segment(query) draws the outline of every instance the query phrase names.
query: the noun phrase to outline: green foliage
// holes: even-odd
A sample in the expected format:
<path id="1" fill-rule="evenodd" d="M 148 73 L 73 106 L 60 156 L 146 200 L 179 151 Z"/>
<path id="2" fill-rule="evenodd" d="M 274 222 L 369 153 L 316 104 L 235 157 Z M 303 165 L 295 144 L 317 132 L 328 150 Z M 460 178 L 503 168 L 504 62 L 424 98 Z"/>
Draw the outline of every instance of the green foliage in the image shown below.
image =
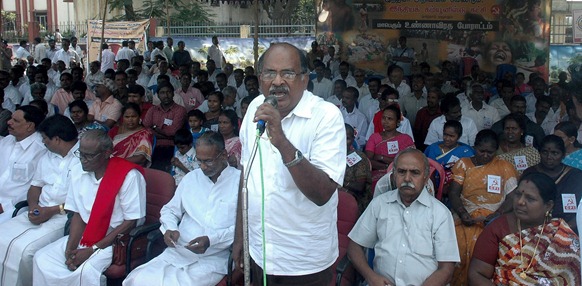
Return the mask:
<path id="1" fill-rule="evenodd" d="M 154 18 L 162 19 L 166 19 L 166 3 L 172 20 L 173 21 L 193 21 L 210 22 L 214 15 L 205 10 L 197 0 L 166 0 L 152 0 L 144 0 L 142 7 L 133 7 L 133 0 L 111 0 L 109 6 L 109 12 L 111 12 L 115 9 L 125 10 L 125 15 L 113 18 L 113 20 L 134 20 Z M 135 19 L 130 19 L 129 15 L 135 15 Z"/>
<path id="2" fill-rule="evenodd" d="M 569 61 L 568 61 L 570 65 L 578 64 L 582 64 L 582 54 L 576 54 L 575 56 L 571 57 Z"/>
<path id="3" fill-rule="evenodd" d="M 14 12 L 7 12 L 3 10 L 1 12 L 2 17 L 5 23 L 6 22 L 14 22 L 16 19 L 16 13 Z"/>
<path id="4" fill-rule="evenodd" d="M 315 18 L 316 11 L 315 6 L 315 1 L 311 0 L 299 0 L 299 3 L 291 15 L 291 18 L 293 22 L 298 23 L 308 23 L 312 22 Z"/>

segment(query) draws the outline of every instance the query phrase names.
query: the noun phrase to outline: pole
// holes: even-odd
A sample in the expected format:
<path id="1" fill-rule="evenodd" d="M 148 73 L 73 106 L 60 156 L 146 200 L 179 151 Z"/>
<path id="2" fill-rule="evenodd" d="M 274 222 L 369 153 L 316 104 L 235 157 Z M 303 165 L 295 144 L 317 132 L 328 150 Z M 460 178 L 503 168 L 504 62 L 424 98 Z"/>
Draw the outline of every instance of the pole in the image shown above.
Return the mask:
<path id="1" fill-rule="evenodd" d="M 258 50 L 258 43 L 259 23 L 259 10 L 260 8 L 259 4 L 259 0 L 255 0 L 254 3 L 254 33 L 253 37 L 254 39 L 253 43 L 254 59 L 254 67 L 256 72 L 259 73 L 258 68 L 258 57 L 259 59 Z"/>
<path id="2" fill-rule="evenodd" d="M 107 12 L 108 0 L 105 0 L 105 3 L 103 11 L 103 15 L 101 25 L 102 23 L 101 34 L 101 39 L 99 47 L 99 53 L 98 60 L 101 61 L 102 53 L 102 47 L 104 43 L 104 34 L 106 18 Z M 89 43 L 87 43 L 88 45 L 89 47 Z"/>
<path id="3" fill-rule="evenodd" d="M 170 29 L 170 20 L 169 7 L 168 0 L 165 1 L 166 7 L 166 21 L 167 33 L 167 37 L 169 37 L 171 36 Z"/>

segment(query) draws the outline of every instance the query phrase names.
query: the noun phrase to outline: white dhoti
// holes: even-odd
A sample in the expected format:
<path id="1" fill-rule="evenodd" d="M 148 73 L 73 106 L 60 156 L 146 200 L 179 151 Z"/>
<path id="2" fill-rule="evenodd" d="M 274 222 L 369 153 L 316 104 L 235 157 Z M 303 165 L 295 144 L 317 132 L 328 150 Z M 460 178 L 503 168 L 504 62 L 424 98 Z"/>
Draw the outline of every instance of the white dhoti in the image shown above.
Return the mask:
<path id="1" fill-rule="evenodd" d="M 224 261 L 220 262 L 222 260 L 215 257 L 203 257 L 199 260 L 193 259 L 194 263 L 184 263 L 185 259 L 177 252 L 175 248 L 167 248 L 163 253 L 149 262 L 131 271 L 129 275 L 123 282 L 123 286 L 154 285 L 169 285 L 210 286 L 217 285 L 226 274 L 217 273 L 224 268 Z M 223 267 L 217 267 L 217 261 L 219 265 Z"/>
<path id="2" fill-rule="evenodd" d="M 69 236 L 66 236 L 62 238 L 38 251 L 34 257 L 33 270 L 33 285 L 56 286 L 76 286 L 80 285 L 87 286 L 106 286 L 106 278 L 102 274 L 110 265 L 112 261 L 112 246 L 98 250 L 74 271 L 70 271 L 65 263 L 65 250 Z"/>
<path id="3" fill-rule="evenodd" d="M 0 224 L 0 229 L 1 233 L 0 240 L 0 258 L 2 262 L 0 270 L 0 285 L 22 286 L 32 285 L 32 271 L 33 257 L 38 250 L 57 240 L 64 235 L 63 231 L 67 219 L 67 215 L 55 215 L 46 222 L 39 225 L 34 225 L 29 221 L 27 213 L 23 213 L 10 220 Z"/>

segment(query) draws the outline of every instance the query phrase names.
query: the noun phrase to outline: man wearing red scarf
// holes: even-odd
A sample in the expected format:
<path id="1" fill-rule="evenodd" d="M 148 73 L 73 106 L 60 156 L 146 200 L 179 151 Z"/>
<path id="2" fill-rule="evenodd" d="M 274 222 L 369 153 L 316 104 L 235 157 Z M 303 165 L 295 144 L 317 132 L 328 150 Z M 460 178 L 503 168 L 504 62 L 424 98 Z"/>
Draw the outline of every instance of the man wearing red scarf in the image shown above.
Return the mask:
<path id="1" fill-rule="evenodd" d="M 73 213 L 70 225 L 70 234 L 40 250 L 35 254 L 33 269 L 33 285 L 105 285 L 105 279 L 101 274 L 111 264 L 113 251 L 111 246 L 118 234 L 126 233 L 142 222 L 145 215 L 145 181 L 142 168 L 121 158 L 110 158 L 113 145 L 106 133 L 100 130 L 89 130 L 82 135 L 79 149 L 75 154 L 80 158 L 81 164 L 71 170 L 70 187 L 64 208 Z"/>

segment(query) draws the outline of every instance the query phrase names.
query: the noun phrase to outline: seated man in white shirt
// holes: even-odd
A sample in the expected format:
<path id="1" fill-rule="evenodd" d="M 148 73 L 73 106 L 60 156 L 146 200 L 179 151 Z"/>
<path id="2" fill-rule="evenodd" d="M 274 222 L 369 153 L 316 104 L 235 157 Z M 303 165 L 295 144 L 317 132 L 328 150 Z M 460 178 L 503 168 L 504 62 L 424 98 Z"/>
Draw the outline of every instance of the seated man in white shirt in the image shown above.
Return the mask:
<path id="1" fill-rule="evenodd" d="M 0 165 L 0 223 L 10 219 L 16 203 L 26 199 L 26 195 L 34 176 L 38 160 L 47 151 L 42 142 L 42 136 L 35 131 L 44 119 L 44 115 L 40 109 L 32 106 L 21 106 L 13 113 L 11 118 L 8 122 L 8 130 L 10 135 L 0 140 L 0 158 L 4 161 Z"/>
<path id="2" fill-rule="evenodd" d="M 142 174 L 144 170 L 139 166 L 117 157 L 110 158 L 113 151 L 113 143 L 103 130 L 89 130 L 84 132 L 80 140 L 80 147 L 75 153 L 80 159 L 81 163 L 71 170 L 69 184 L 75 187 L 74 191 L 68 192 L 64 208 L 73 213 L 70 225 L 70 234 L 43 248 L 35 254 L 33 262 L 33 285 L 105 285 L 105 277 L 101 274 L 112 262 L 113 251 L 112 245 L 118 235 L 127 233 L 142 222 L 145 215 L 145 180 Z"/>
<path id="3" fill-rule="evenodd" d="M 332 95 L 327 98 L 326 101 L 331 103 L 339 107 L 343 104 L 342 103 L 343 92 L 347 87 L 347 83 L 343 80 L 339 79 L 334 81 L 333 87 L 333 91 Z"/>
<path id="4" fill-rule="evenodd" d="M 314 64 L 315 68 L 316 78 L 311 81 L 313 84 L 313 91 L 312 93 L 324 99 L 325 100 L 332 95 L 333 91 L 333 85 L 332 81 L 324 77 L 324 70 L 325 66 L 321 60 L 315 60 L 313 64 Z"/>
<path id="5" fill-rule="evenodd" d="M 399 102 L 399 92 L 395 89 L 389 86 L 383 85 L 380 88 L 380 92 L 381 94 L 378 98 L 379 105 L 377 110 L 369 109 L 374 113 L 368 116 L 373 119 L 369 123 L 366 135 L 366 140 L 368 140 L 372 134 L 378 132 L 382 131 L 382 126 L 381 122 L 382 114 L 385 108 L 390 105 L 396 105 L 400 109 Z M 407 118 L 402 115 L 400 121 L 400 123 L 397 129 L 398 132 L 409 135 L 414 141 L 413 131 L 410 122 Z"/>
<path id="6" fill-rule="evenodd" d="M 358 90 L 354 87 L 348 87 L 343 91 L 342 96 L 342 105 L 340 108 L 344 121 L 355 129 L 357 134 L 355 140 L 358 145 L 360 150 L 364 148 L 366 143 L 365 131 L 367 131 L 367 125 L 368 125 L 366 116 L 356 107 L 356 103 L 359 96 Z"/>
<path id="7" fill-rule="evenodd" d="M 447 285 L 451 280 L 455 263 L 460 261 L 453 219 L 447 207 L 429 194 L 425 187 L 429 177 L 429 162 L 421 151 L 409 148 L 398 154 L 394 160 L 395 178 L 397 190 L 391 191 L 374 198 L 357 222 L 349 235 L 351 240 L 348 249 L 348 256 L 360 274 L 365 278 L 369 285 Z M 363 248 L 375 248 L 374 269 L 369 267 Z"/>
<path id="8" fill-rule="evenodd" d="M 238 196 L 238 192 L 241 170 L 228 166 L 223 137 L 218 133 L 209 131 L 196 140 L 196 160 L 200 163 L 200 167 L 186 174 L 179 185 L 173 198 L 161 209 L 160 230 L 164 235 L 164 241 L 168 248 L 158 257 L 132 271 L 122 285 L 215 285 L 227 274 L 229 250 L 234 238 L 235 213 Z"/>
<path id="9" fill-rule="evenodd" d="M 482 85 L 478 83 L 473 83 L 467 91 L 467 94 L 471 100 L 465 107 L 462 107 L 462 114 L 467 117 L 472 119 L 474 121 L 478 131 L 485 129 L 490 129 L 494 123 L 500 119 L 497 109 L 491 106 L 484 102 L 484 90 Z"/>
<path id="10" fill-rule="evenodd" d="M 443 128 L 446 121 L 453 119 L 459 121 L 463 127 L 463 133 L 459 141 L 473 147 L 476 134 L 478 133 L 477 128 L 473 120 L 463 115 L 462 117 L 460 100 L 454 96 L 446 96 L 441 102 L 441 110 L 443 114 L 433 120 L 429 127 L 427 135 L 424 144 L 427 145 L 443 140 Z"/>
<path id="11" fill-rule="evenodd" d="M 28 211 L 21 214 L 1 224 L 2 234 L 0 238 L 0 258 L 3 262 L 0 266 L 0 270 L 3 274 L 0 285 L 32 285 L 32 262 L 35 252 L 63 236 L 63 231 L 67 217 L 64 210 L 64 205 L 67 193 L 70 188 L 68 177 L 73 166 L 80 163 L 73 153 L 78 149 L 77 138 L 77 130 L 69 118 L 58 114 L 48 118 L 40 124 L 38 132 L 42 135 L 43 141 L 49 150 L 38 161 L 36 171 L 28 192 Z"/>

